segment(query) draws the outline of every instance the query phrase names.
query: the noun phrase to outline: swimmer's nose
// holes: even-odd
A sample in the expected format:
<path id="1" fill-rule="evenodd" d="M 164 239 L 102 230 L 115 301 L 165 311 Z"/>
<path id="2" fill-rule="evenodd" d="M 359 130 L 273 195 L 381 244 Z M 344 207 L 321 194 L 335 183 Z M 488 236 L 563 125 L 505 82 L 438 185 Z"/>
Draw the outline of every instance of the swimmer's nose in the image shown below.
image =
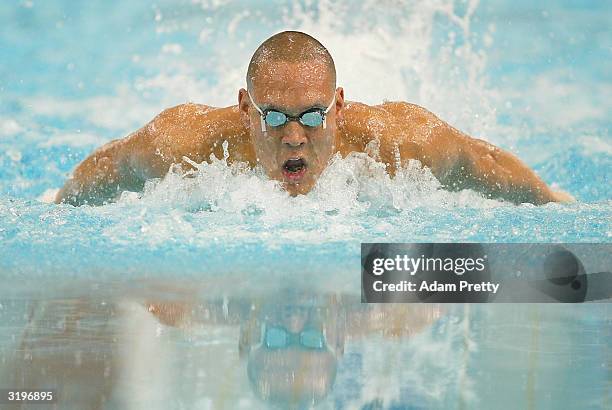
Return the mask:
<path id="1" fill-rule="evenodd" d="M 282 142 L 292 147 L 299 147 L 303 145 L 307 142 L 307 138 L 303 129 L 301 125 L 296 122 L 292 121 L 285 125 L 283 132 Z"/>
<path id="2" fill-rule="evenodd" d="M 301 309 L 294 307 L 293 309 L 286 306 L 282 313 L 282 322 L 285 327 L 291 332 L 296 333 L 302 331 L 304 328 L 308 318 L 306 312 Z"/>

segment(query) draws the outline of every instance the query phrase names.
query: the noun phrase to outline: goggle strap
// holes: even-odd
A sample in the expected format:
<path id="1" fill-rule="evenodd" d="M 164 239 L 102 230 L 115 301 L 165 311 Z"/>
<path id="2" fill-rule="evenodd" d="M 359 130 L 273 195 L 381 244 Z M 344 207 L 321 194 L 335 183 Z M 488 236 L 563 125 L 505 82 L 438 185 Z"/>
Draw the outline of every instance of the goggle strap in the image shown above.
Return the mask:
<path id="1" fill-rule="evenodd" d="M 332 108 L 335 104 L 335 94 L 334 92 L 334 96 L 330 104 L 325 111 L 323 117 L 323 125 L 322 123 L 323 129 L 326 129 L 326 115 Z"/>
<path id="2" fill-rule="evenodd" d="M 334 96 L 330 104 L 325 111 L 326 114 L 331 110 L 335 103 L 335 93 Z"/>
<path id="3" fill-rule="evenodd" d="M 259 108 L 259 107 L 255 102 L 247 87 L 247 92 L 252 104 L 256 110 L 257 110 L 260 115 L 261 132 L 262 131 L 265 135 L 267 132 L 267 130 L 263 111 Z"/>

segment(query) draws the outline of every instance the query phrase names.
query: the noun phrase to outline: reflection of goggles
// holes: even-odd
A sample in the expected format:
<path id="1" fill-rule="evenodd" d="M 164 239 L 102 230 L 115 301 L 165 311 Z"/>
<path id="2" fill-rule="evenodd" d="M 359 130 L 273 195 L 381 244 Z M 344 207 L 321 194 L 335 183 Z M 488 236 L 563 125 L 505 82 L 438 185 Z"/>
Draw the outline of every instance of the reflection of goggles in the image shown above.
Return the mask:
<path id="1" fill-rule="evenodd" d="M 286 113 L 273 109 L 262 110 L 255 102 L 249 91 L 247 90 L 248 94 L 255 109 L 259 112 L 261 120 L 261 129 L 263 133 L 267 133 L 266 125 L 273 127 L 279 127 L 286 124 L 289 121 L 297 121 L 305 126 L 312 127 L 317 127 L 322 125 L 325 130 L 326 127 L 326 115 L 332 108 L 335 102 L 335 96 L 330 104 L 326 109 L 318 108 L 312 108 L 302 113 L 296 117 L 287 115 Z"/>
<path id="2" fill-rule="evenodd" d="M 322 331 L 312 328 L 305 329 L 299 333 L 291 333 L 286 328 L 279 326 L 267 327 L 266 325 L 262 344 L 269 349 L 284 349 L 290 346 L 301 346 L 308 349 L 323 350 L 326 346 L 325 337 Z"/>

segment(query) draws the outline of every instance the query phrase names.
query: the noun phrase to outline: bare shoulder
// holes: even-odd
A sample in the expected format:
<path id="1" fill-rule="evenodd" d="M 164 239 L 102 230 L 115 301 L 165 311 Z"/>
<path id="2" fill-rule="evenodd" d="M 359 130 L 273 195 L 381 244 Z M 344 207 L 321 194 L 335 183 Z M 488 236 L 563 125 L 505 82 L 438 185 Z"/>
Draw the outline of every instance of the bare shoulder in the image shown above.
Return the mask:
<path id="1" fill-rule="evenodd" d="M 196 130 L 204 125 L 210 117 L 227 108 L 220 108 L 199 104 L 189 102 L 165 109 L 152 120 L 147 126 L 152 131 L 161 130 L 170 132 L 173 131 Z"/>
<path id="2" fill-rule="evenodd" d="M 385 101 L 384 103 L 379 105 L 380 108 L 392 114 L 393 116 L 413 120 L 415 123 L 420 124 L 439 121 L 438 117 L 422 106 L 412 103 L 401 101 Z"/>
<path id="3" fill-rule="evenodd" d="M 407 157 L 411 152 L 415 153 L 414 157 L 430 168 L 437 175 L 455 163 L 459 155 L 465 147 L 474 145 L 487 144 L 482 141 L 474 139 L 457 129 L 451 126 L 429 110 L 419 105 L 405 102 L 387 102 L 381 105 L 394 115 L 397 126 L 403 130 L 401 139 L 402 155 Z"/>
<path id="4" fill-rule="evenodd" d="M 430 111 L 423 107 L 416 104 L 400 101 L 395 102 L 387 101 L 382 104 L 379 107 L 392 115 L 395 123 L 402 131 L 402 136 L 411 138 L 414 142 L 421 143 L 427 143 L 433 132 L 448 126 L 447 124 Z"/>
<path id="5" fill-rule="evenodd" d="M 134 168 L 151 170 L 149 174 L 142 177 L 150 177 L 163 175 L 171 164 L 186 164 L 183 160 L 184 156 L 197 163 L 209 160 L 211 153 L 219 158 L 223 158 L 223 142 L 227 141 L 230 147 L 230 151 L 236 152 L 244 144 L 246 129 L 240 120 L 239 114 L 236 106 L 218 108 L 200 104 L 186 103 L 164 110 L 145 126 L 130 136 L 127 143 L 131 145 L 132 159 Z"/>
<path id="6" fill-rule="evenodd" d="M 418 105 L 405 102 L 391 102 L 387 101 L 381 104 L 372 106 L 361 103 L 349 102 L 345 107 L 343 128 L 350 132 L 369 134 L 371 137 L 395 135 L 396 139 L 422 139 L 432 129 L 446 124 L 430 111 Z"/>
<path id="7" fill-rule="evenodd" d="M 391 119 L 391 114 L 382 107 L 382 105 L 370 105 L 358 102 L 346 101 L 343 113 L 343 121 L 341 125 L 344 127 L 349 127 L 366 126 L 374 121 L 380 120 Z"/>
<path id="8" fill-rule="evenodd" d="M 363 151 L 368 143 L 375 141 L 378 146 L 379 160 L 388 165 L 389 171 L 393 172 L 399 155 L 402 160 L 417 159 L 428 164 L 427 157 L 428 148 L 432 143 L 433 135 L 446 124 L 428 110 L 418 105 L 405 102 L 385 102 L 381 104 L 372 106 L 360 103 L 348 103 L 345 109 L 343 129 L 345 133 L 344 140 L 354 142 L 350 148 Z"/>
<path id="9" fill-rule="evenodd" d="M 210 118 L 219 109 L 201 104 L 187 103 L 166 109 L 158 115 L 143 128 L 145 135 L 152 140 L 153 144 L 160 155 L 166 156 L 173 161 L 179 160 L 178 155 L 197 158 L 202 146 L 207 144 L 213 136 L 208 130 Z"/>
<path id="10" fill-rule="evenodd" d="M 338 128 L 341 144 L 340 149 L 341 155 L 346 155 L 351 152 L 364 152 L 368 144 L 372 141 L 380 138 L 384 134 L 386 129 L 394 126 L 392 115 L 379 106 L 373 106 L 358 102 L 346 102 L 343 111 L 342 119 L 338 122 Z"/>

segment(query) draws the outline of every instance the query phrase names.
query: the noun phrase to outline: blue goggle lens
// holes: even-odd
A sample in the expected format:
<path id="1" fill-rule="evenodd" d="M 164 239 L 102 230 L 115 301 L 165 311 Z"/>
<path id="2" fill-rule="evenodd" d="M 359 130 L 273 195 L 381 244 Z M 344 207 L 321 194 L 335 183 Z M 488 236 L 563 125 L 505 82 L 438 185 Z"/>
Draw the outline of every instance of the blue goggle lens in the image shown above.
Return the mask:
<path id="1" fill-rule="evenodd" d="M 310 111 L 302 114 L 299 118 L 300 123 L 306 126 L 312 127 L 316 127 L 320 126 L 323 122 L 324 116 L 320 111 Z M 266 124 L 272 127 L 278 127 L 284 125 L 290 118 L 284 113 L 278 111 L 270 110 L 265 115 L 265 120 Z"/>
<path id="2" fill-rule="evenodd" d="M 266 124 L 273 127 L 277 127 L 282 125 L 286 123 L 288 118 L 287 117 L 284 113 L 276 111 L 268 111 L 265 117 L 265 120 Z"/>
<path id="3" fill-rule="evenodd" d="M 271 327 L 266 329 L 264 341 L 265 346 L 270 349 L 282 349 L 287 347 L 290 345 L 300 345 L 309 349 L 323 349 L 325 346 L 325 337 L 321 331 L 314 329 L 307 329 L 301 332 L 299 335 L 290 333 L 285 329 L 281 327 Z"/>
<path id="4" fill-rule="evenodd" d="M 301 115 L 300 120 L 300 122 L 304 125 L 311 127 L 316 127 L 320 126 L 323 122 L 323 116 L 320 112 L 316 111 L 312 111 L 314 112 L 307 112 Z"/>
<path id="5" fill-rule="evenodd" d="M 324 338 L 323 334 L 319 331 L 312 329 L 310 330 L 306 330 L 301 333 L 301 345 L 308 348 L 315 349 L 323 349 L 324 345 Z"/>
<path id="6" fill-rule="evenodd" d="M 266 330 L 265 339 L 265 345 L 269 348 L 277 349 L 278 348 L 284 348 L 289 344 L 288 335 L 284 329 L 272 327 Z"/>

